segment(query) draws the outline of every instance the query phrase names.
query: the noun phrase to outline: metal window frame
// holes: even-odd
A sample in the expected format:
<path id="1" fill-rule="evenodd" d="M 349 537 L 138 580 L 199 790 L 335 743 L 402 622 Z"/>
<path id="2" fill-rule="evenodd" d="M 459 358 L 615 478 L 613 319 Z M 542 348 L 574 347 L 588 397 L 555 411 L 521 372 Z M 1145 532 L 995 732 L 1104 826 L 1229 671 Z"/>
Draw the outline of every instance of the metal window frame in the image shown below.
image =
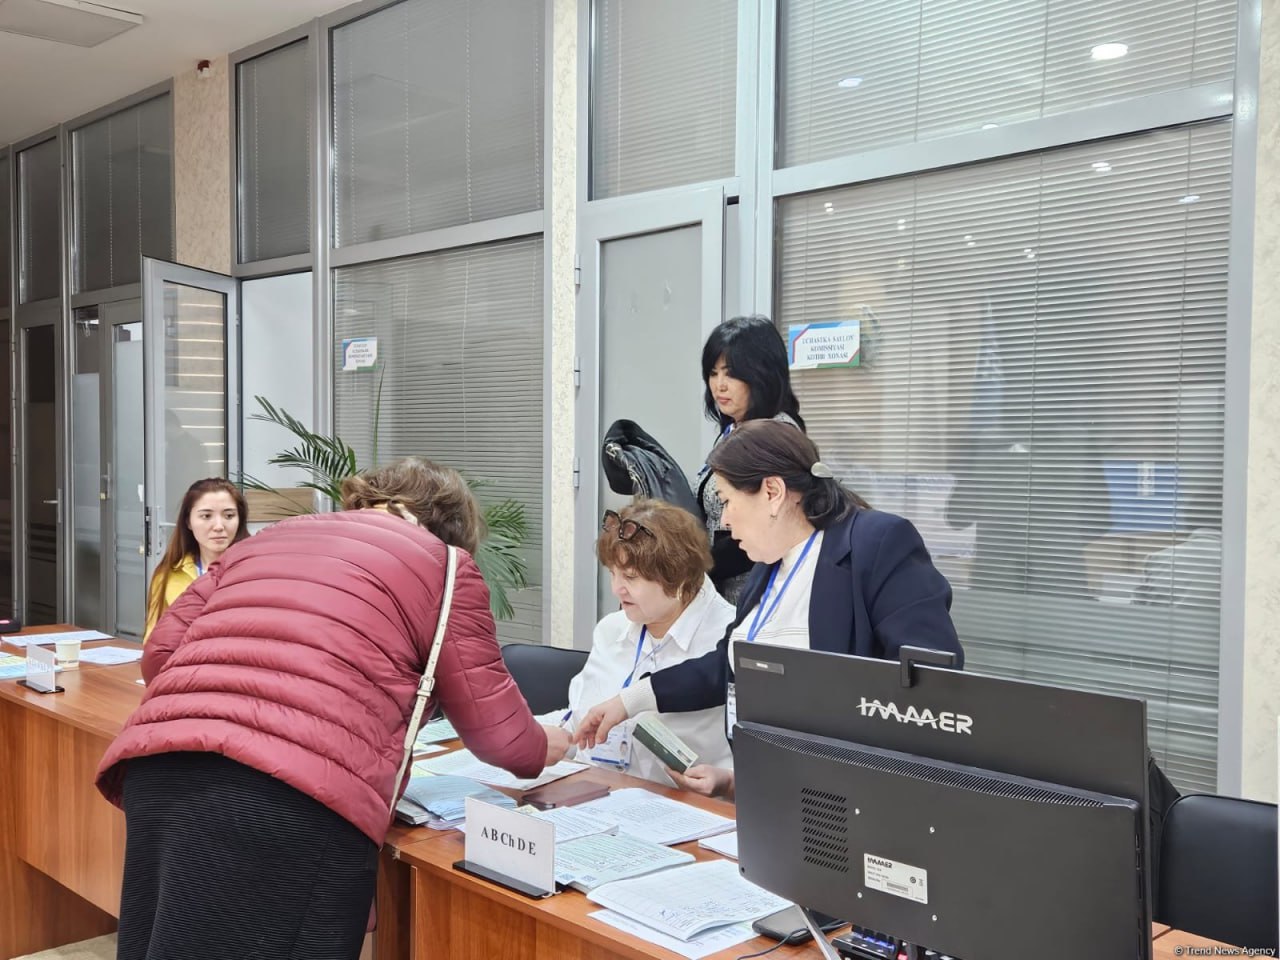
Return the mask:
<path id="1" fill-rule="evenodd" d="M 16 610 L 20 598 L 17 589 L 18 565 L 16 561 L 17 531 L 15 519 L 17 496 L 16 418 L 18 406 L 16 400 L 17 385 L 15 364 L 17 333 L 13 319 L 13 306 L 17 299 L 16 268 L 16 248 L 13 210 L 16 187 L 15 163 L 11 149 L 6 145 L 0 147 L 0 155 L 6 162 L 4 179 L 0 180 L 0 190 L 5 190 L 9 205 L 9 218 L 4 227 L 8 232 L 10 244 L 7 262 L 0 263 L 0 270 L 9 271 L 9 297 L 0 302 L 0 320 L 8 324 L 8 335 L 0 344 L 3 355 L 1 360 L 8 368 L 11 388 L 9 396 L 0 397 L 0 402 L 8 406 L 11 446 L 10 451 L 0 451 L 5 457 L 5 463 L 0 469 L 7 470 L 10 476 L 10 548 L 11 566 L 9 592 Z M 12 616 L 13 610 L 5 611 Z"/>
<path id="2" fill-rule="evenodd" d="M 76 135 L 92 124 L 139 105 L 167 96 L 169 112 L 169 140 L 170 172 L 169 203 L 171 238 L 171 246 L 166 256 L 173 257 L 177 241 L 176 204 L 176 153 L 174 123 L 173 82 L 171 78 L 77 117 L 62 124 L 66 139 L 64 165 L 67 174 L 65 203 L 67 208 L 64 244 L 68 249 L 71 270 L 67 289 L 72 300 L 72 307 L 123 299 L 112 291 L 124 289 L 141 290 L 141 281 L 112 288 L 102 288 L 80 291 L 77 284 L 77 272 L 79 257 L 77 223 L 77 195 L 76 190 L 79 171 L 76 159 Z"/>
<path id="3" fill-rule="evenodd" d="M 542 315 L 543 369 L 543 449 L 550 452 L 552 437 L 552 346 L 553 342 L 551 248 L 549 235 L 553 145 L 553 104 L 554 0 L 543 0 L 544 12 L 543 57 L 543 192 L 540 210 L 416 233 L 406 236 L 339 247 L 336 242 L 333 177 L 334 136 L 333 81 L 333 35 L 336 30 L 398 5 L 407 0 L 363 0 L 312 21 L 315 104 L 318 108 L 313 159 L 312 255 L 308 259 L 313 272 L 315 430 L 332 433 L 334 421 L 334 270 L 448 250 L 538 236 L 543 242 L 543 306 Z M 542 471 L 541 630 L 548 643 L 551 629 L 550 574 L 552 563 L 552 464 L 550 455 L 544 455 Z M 291 272 L 274 262 L 255 266 L 274 267 L 269 273 Z"/>
<path id="4" fill-rule="evenodd" d="M 229 150 L 231 249 L 230 253 L 231 275 L 239 279 L 254 279 L 304 271 L 313 268 L 317 247 L 314 228 L 309 239 L 310 249 L 305 253 L 259 260 L 241 261 L 240 220 L 243 181 L 240 176 L 239 109 L 239 69 L 243 64 L 300 42 L 307 42 L 314 68 L 322 44 L 318 18 L 314 19 L 233 52 L 228 57 L 229 112 L 230 116 Z M 326 138 L 327 132 L 319 126 L 322 113 L 313 89 L 305 107 L 313 112 L 313 153 L 316 144 Z M 314 182 L 308 198 L 311 204 L 316 188 Z M 313 229 L 315 211 L 312 203 L 312 223 Z"/>
<path id="5" fill-rule="evenodd" d="M 776 311 L 776 202 L 784 197 L 991 160 L 1078 143 L 1216 119 L 1232 119 L 1232 169 L 1223 444 L 1223 535 L 1217 755 L 1219 792 L 1239 796 L 1243 783 L 1243 711 L 1245 631 L 1244 626 L 1247 467 L 1249 416 L 1249 344 L 1252 319 L 1253 237 L 1260 54 L 1261 0 L 1239 0 L 1237 8 L 1237 46 L 1233 81 L 1220 81 L 953 136 L 880 148 L 867 153 L 775 170 L 777 82 L 777 26 L 780 0 L 760 0 L 760 99 L 756 122 L 760 204 L 756 214 L 756 256 L 748 271 L 755 275 L 756 309 Z"/>

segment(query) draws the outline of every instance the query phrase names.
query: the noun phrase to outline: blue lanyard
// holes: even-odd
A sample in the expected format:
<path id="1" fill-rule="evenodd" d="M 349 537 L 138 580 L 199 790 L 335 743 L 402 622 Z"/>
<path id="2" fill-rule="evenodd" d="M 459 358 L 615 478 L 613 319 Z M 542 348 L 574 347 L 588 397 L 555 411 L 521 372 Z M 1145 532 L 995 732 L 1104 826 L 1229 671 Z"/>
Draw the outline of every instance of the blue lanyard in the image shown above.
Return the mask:
<path id="1" fill-rule="evenodd" d="M 632 669 L 621 686 L 624 689 L 628 688 L 632 681 L 636 670 L 640 661 L 643 644 L 647 634 L 647 626 L 642 626 L 637 645 Z"/>
<path id="2" fill-rule="evenodd" d="M 200 560 L 201 559 L 196 558 L 194 562 L 195 567 L 196 571 L 198 577 L 203 575 L 204 569 Z"/>
<path id="3" fill-rule="evenodd" d="M 817 535 L 816 529 L 807 540 L 803 549 L 781 587 L 766 610 L 766 604 L 775 582 L 780 565 L 773 568 L 764 593 L 756 609 L 756 614 L 747 633 L 747 642 L 754 642 L 760 631 L 776 611 L 782 598 L 796 573 L 802 565 Z"/>

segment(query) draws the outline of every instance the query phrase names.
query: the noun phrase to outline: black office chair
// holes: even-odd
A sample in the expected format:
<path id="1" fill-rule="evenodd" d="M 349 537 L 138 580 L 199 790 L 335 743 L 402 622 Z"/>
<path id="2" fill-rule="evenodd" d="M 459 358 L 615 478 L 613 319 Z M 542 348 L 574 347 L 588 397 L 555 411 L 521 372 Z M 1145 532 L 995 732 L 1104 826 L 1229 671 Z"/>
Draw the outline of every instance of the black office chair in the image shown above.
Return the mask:
<path id="1" fill-rule="evenodd" d="M 588 656 L 587 652 L 534 644 L 513 643 L 503 646 L 502 653 L 505 664 L 534 714 L 541 714 L 565 707 L 568 703 L 568 690 L 571 679 L 582 670 Z"/>
<path id="2" fill-rule="evenodd" d="M 1165 821 L 1161 843 L 1159 892 L 1153 919 L 1177 929 L 1237 946 L 1276 949 L 1278 945 L 1277 864 L 1277 805 L 1215 795 L 1186 795 L 1174 802 Z"/>

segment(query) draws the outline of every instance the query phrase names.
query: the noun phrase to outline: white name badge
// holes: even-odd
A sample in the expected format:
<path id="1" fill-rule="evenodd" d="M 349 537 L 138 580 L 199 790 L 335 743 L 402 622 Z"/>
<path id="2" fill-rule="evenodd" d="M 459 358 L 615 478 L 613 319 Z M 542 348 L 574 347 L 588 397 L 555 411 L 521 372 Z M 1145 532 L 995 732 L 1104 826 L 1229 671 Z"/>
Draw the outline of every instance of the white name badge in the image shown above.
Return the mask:
<path id="1" fill-rule="evenodd" d="M 41 692 L 53 692 L 56 688 L 55 677 L 56 667 L 55 654 L 52 649 L 47 649 L 34 645 L 29 645 L 26 649 L 26 685 L 31 689 Z"/>
<path id="2" fill-rule="evenodd" d="M 555 823 L 467 797 L 465 802 L 466 822 L 465 857 L 468 868 L 481 868 L 497 882 L 514 881 L 536 895 L 547 895 L 555 892 Z"/>
<path id="3" fill-rule="evenodd" d="M 733 738 L 733 730 L 736 723 L 736 692 L 735 683 L 730 682 L 727 684 L 726 701 L 726 737 L 731 743 Z"/>
<path id="4" fill-rule="evenodd" d="M 609 766 L 624 771 L 629 768 L 631 746 L 629 732 L 626 723 L 616 725 L 611 729 L 606 741 L 595 746 L 591 750 L 589 757 L 592 762 Z"/>

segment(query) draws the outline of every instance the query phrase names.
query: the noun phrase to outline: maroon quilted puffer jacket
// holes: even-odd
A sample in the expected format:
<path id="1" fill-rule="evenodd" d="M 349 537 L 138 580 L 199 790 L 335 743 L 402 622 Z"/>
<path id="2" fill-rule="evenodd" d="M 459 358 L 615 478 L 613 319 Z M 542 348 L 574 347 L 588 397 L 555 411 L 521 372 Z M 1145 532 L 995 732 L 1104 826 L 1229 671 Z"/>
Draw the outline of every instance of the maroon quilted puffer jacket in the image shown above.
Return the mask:
<path id="1" fill-rule="evenodd" d="M 176 751 L 216 752 L 284 781 L 329 807 L 381 845 L 389 824 L 393 785 L 419 679 L 429 655 L 443 592 L 446 552 L 442 540 L 405 520 L 375 509 L 300 517 L 280 522 L 232 548 L 171 606 L 150 637 L 141 666 L 148 686 L 143 700 L 100 763 L 97 784 L 107 799 L 119 806 L 128 758 Z M 469 748 L 481 759 L 525 778 L 540 773 L 546 758 L 546 738 L 502 662 L 489 607 L 489 593 L 472 558 L 460 550 L 453 605 L 437 666 L 434 696 Z"/>

